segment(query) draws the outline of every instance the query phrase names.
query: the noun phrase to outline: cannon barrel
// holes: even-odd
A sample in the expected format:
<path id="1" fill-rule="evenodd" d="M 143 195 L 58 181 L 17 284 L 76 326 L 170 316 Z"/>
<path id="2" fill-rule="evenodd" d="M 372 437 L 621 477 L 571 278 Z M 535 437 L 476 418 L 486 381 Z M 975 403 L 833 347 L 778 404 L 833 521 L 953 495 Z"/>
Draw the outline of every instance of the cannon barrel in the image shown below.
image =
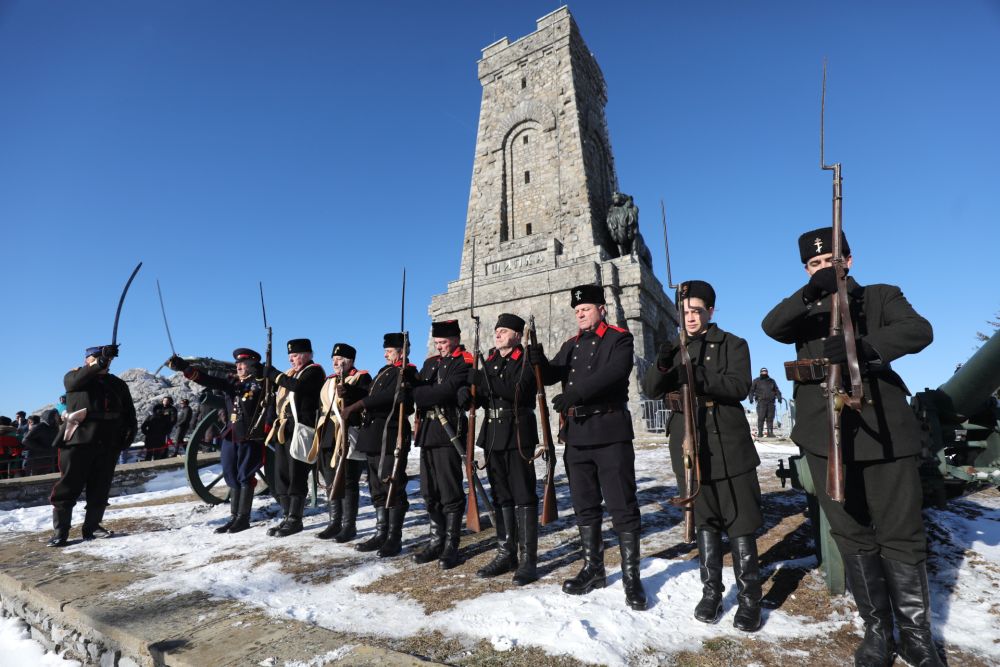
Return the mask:
<path id="1" fill-rule="evenodd" d="M 968 418 L 979 412 L 989 398 L 1000 386 L 1000 331 L 997 331 L 980 349 L 945 382 L 938 389 L 938 396 L 947 402 L 947 406 L 940 406 L 957 417 Z"/>

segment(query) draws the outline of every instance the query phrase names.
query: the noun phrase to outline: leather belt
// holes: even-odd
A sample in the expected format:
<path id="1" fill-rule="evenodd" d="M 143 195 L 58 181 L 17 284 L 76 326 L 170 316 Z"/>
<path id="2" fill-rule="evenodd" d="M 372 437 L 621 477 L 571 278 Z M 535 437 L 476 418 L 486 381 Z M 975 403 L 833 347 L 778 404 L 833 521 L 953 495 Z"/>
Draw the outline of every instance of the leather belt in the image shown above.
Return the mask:
<path id="1" fill-rule="evenodd" d="M 609 403 L 607 404 L 592 404 L 573 406 L 567 409 L 566 414 L 569 417 L 574 417 L 578 418 L 623 411 L 627 408 L 623 403 Z"/>
<path id="2" fill-rule="evenodd" d="M 529 408 L 521 408 L 516 410 L 512 408 L 491 408 L 485 410 L 487 419 L 491 421 L 500 421 L 512 419 L 515 417 L 515 412 L 520 415 L 523 415 L 531 411 Z"/>

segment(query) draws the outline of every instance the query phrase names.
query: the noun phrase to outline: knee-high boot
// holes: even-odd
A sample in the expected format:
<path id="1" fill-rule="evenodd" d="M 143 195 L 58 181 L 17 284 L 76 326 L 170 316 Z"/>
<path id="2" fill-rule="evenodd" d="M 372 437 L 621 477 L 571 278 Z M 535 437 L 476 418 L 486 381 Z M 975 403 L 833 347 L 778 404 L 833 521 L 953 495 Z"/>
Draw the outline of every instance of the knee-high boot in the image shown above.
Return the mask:
<path id="1" fill-rule="evenodd" d="M 516 506 L 515 511 L 517 526 L 517 535 L 519 552 L 517 569 L 513 578 L 513 583 L 519 586 L 530 584 L 538 579 L 537 570 L 537 546 L 538 510 L 536 506 L 530 505 L 526 506 Z"/>
<path id="2" fill-rule="evenodd" d="M 241 495 L 241 487 L 230 487 L 230 504 L 231 514 L 229 520 L 214 530 L 215 533 L 227 533 L 232 526 L 233 526 L 237 519 Z"/>
<path id="3" fill-rule="evenodd" d="M 932 638 L 930 626 L 930 611 L 929 588 L 925 562 L 913 565 L 882 557 L 882 564 L 885 573 L 899 636 L 898 655 L 914 667 L 942 667 L 942 662 Z"/>
<path id="4" fill-rule="evenodd" d="M 618 532 L 620 550 L 623 585 L 628 606 L 635 610 L 647 610 L 647 597 L 642 584 L 639 571 L 640 553 L 640 532 Z"/>
<path id="5" fill-rule="evenodd" d="M 252 506 L 254 495 L 254 487 L 251 485 L 243 485 L 241 488 L 239 504 L 236 520 L 229 529 L 229 533 L 237 533 L 250 528 L 250 516 L 252 512 Z"/>
<path id="6" fill-rule="evenodd" d="M 579 595 L 586 594 L 596 588 L 602 588 L 606 586 L 606 572 L 604 562 L 604 544 L 600 523 L 588 526 L 579 526 L 584 563 L 583 567 L 577 575 L 563 582 L 562 589 L 566 594 Z"/>
<path id="7" fill-rule="evenodd" d="M 852 554 L 844 557 L 845 574 L 848 586 L 854 598 L 859 614 L 863 620 L 865 633 L 864 638 L 854 653 L 854 662 L 856 667 L 887 667 L 893 663 L 895 652 L 892 612 L 888 586 L 881 557 L 877 554 Z"/>
<path id="8" fill-rule="evenodd" d="M 700 576 L 703 587 L 702 597 L 695 607 L 694 615 L 695 619 L 705 623 L 716 623 L 722 612 L 722 596 L 724 589 L 722 581 L 722 540 L 719 532 L 704 529 L 697 532 L 697 538 Z"/>
<path id="9" fill-rule="evenodd" d="M 477 576 L 484 578 L 490 578 L 516 570 L 518 564 L 517 555 L 517 523 L 515 517 L 515 508 L 511 506 L 500 507 L 500 511 L 496 515 L 497 522 L 496 529 L 497 548 L 494 558 L 487 564 L 477 571 Z"/>
<path id="10" fill-rule="evenodd" d="M 731 546 L 733 561 L 733 566 L 737 584 L 739 605 L 734 618 L 734 627 L 740 630 L 748 632 L 754 632 L 760 628 L 761 620 L 762 578 L 760 572 L 756 540 L 753 535 L 744 535 L 731 539 Z"/>

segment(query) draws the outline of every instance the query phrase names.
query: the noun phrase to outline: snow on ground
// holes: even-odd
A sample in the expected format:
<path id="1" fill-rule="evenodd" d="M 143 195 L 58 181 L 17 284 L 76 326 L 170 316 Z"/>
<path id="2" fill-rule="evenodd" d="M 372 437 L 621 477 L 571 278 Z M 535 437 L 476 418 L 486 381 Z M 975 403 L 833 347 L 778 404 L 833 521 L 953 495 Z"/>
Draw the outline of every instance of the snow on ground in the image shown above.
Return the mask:
<path id="1" fill-rule="evenodd" d="M 644 558 L 641 570 L 652 608 L 640 613 L 625 606 L 619 567 L 609 568 L 609 587 L 578 598 L 561 593 L 559 571 L 526 588 L 489 592 L 431 613 L 407 594 L 405 577 L 400 596 L 361 592 L 368 584 L 403 572 L 408 560 L 378 558 L 356 552 L 353 544 L 341 545 L 312 537 L 325 517 L 319 508 L 307 512 L 305 533 L 279 541 L 263 537 L 261 522 L 274 517 L 274 503 L 257 500 L 253 529 L 234 535 L 217 536 L 210 530 L 228 518 L 229 507 L 168 500 L 189 493 L 182 471 L 161 474 L 140 493 L 113 499 L 107 519 L 140 518 L 160 524 L 155 540 L 141 532 L 66 548 L 142 570 L 150 577 L 116 594 L 127 597 L 156 590 L 176 594 L 199 591 L 262 608 L 275 617 L 294 619 L 349 633 L 375 628 L 389 637 L 406 637 L 437 631 L 446 636 L 486 640 L 499 652 L 516 647 L 537 647 L 552 654 L 569 655 L 585 662 L 614 665 L 631 663 L 642 656 L 698 649 L 706 638 L 746 638 L 731 626 L 735 607 L 735 584 L 730 567 L 724 569 L 725 615 L 717 625 L 701 625 L 690 616 L 701 589 L 696 559 Z M 1000 593 L 1000 498 L 979 494 L 952 503 L 947 510 L 928 510 L 928 528 L 932 538 L 931 573 L 935 635 L 946 643 L 1000 661 L 1000 644 L 982 640 L 995 635 Z M 765 623 L 753 640 L 777 644 L 793 638 L 822 638 L 847 625 L 858 627 L 857 616 L 834 613 L 819 622 L 778 609 L 765 610 Z M 672 487 L 665 446 L 638 448 L 636 466 L 640 489 Z M 0 533 L 47 531 L 51 509 L 44 506 L 0 512 Z M 404 532 L 404 542 L 422 538 L 427 530 L 415 480 L 407 487 L 412 506 Z M 772 475 L 778 459 L 798 452 L 794 446 L 760 442 L 761 476 Z M 283 568 L 283 550 L 293 551 L 297 563 L 315 564 L 315 573 L 330 572 L 332 577 L 304 578 Z M 358 527 L 362 536 L 374 528 L 374 516 L 364 496 Z M 679 525 L 650 536 L 651 543 L 677 544 Z M 812 558 L 778 563 L 768 570 L 812 567 Z M 465 574 L 442 574 L 443 585 L 459 585 Z M 666 503 L 644 504 L 644 515 L 657 511 Z M 213 479 L 218 471 L 206 470 L 203 477 Z M 560 499 L 568 492 L 563 478 Z M 567 538 L 576 532 L 564 524 Z M 135 506 L 156 499 L 155 506 Z"/>
<path id="2" fill-rule="evenodd" d="M 77 661 L 66 659 L 53 652 L 48 651 L 39 643 L 31 639 L 27 625 L 18 619 L 11 617 L 0 618 L 0 653 L 2 664 L 6 667 L 80 667 L 81 663 Z"/>

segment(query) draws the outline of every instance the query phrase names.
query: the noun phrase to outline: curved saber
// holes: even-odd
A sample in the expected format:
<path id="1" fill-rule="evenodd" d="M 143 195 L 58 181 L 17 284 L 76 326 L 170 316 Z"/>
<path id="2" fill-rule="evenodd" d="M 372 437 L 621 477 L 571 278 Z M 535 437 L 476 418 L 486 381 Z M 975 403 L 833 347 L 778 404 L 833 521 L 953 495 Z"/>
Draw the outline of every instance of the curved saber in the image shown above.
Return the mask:
<path id="1" fill-rule="evenodd" d="M 161 310 L 170 348 L 173 355 L 176 356 L 176 352 L 174 346 L 165 311 L 165 308 L 159 281 L 157 278 L 156 284 Z"/>
<path id="2" fill-rule="evenodd" d="M 125 298 L 129 288 L 142 265 L 141 260 L 131 274 L 122 292 L 117 308 L 114 323 L 112 340 L 111 344 L 113 348 L 117 343 L 117 335 L 120 315 Z"/>

